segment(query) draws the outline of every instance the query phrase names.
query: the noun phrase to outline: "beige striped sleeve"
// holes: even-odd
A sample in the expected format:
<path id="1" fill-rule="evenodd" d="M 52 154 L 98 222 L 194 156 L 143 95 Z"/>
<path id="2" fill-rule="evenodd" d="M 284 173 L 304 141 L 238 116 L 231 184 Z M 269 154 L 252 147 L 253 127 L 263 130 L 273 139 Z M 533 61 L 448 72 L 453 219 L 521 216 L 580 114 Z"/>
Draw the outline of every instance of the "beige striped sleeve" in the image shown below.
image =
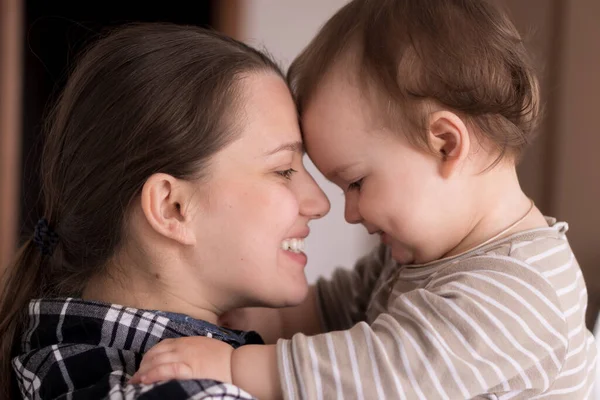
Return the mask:
<path id="1" fill-rule="evenodd" d="M 474 258 L 447 267 L 423 288 L 403 293 L 393 292 L 387 313 L 380 314 L 371 326 L 362 321 L 350 329 L 309 337 L 299 334 L 288 340 L 279 340 L 278 345 L 280 378 L 286 399 L 443 399 L 474 398 L 487 393 L 506 394 L 515 399 L 529 398 L 548 389 L 559 373 L 566 357 L 568 332 L 555 290 L 539 272 L 507 260 Z"/>
<path id="2" fill-rule="evenodd" d="M 371 252 L 363 257 L 355 264 L 354 269 L 337 268 L 330 279 L 320 278 L 317 283 L 317 299 L 321 316 L 322 325 L 326 331 L 348 329 L 358 322 L 365 320 L 365 314 L 374 286 L 382 271 L 387 250 L 386 246 L 380 245 Z"/>

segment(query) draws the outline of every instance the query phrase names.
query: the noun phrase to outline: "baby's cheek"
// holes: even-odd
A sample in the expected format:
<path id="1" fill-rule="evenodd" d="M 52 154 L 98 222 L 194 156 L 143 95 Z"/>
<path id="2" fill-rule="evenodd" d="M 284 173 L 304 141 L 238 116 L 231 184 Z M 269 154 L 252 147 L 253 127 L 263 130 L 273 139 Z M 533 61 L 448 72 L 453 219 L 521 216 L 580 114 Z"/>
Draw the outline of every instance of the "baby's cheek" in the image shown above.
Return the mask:
<path id="1" fill-rule="evenodd" d="M 390 217 L 385 215 L 387 208 L 390 208 L 390 204 L 386 204 L 381 198 L 375 195 L 365 193 L 360 196 L 357 202 L 358 210 L 365 221 L 376 224 L 379 228 L 383 229 L 386 227 L 380 226 L 382 222 Z"/>

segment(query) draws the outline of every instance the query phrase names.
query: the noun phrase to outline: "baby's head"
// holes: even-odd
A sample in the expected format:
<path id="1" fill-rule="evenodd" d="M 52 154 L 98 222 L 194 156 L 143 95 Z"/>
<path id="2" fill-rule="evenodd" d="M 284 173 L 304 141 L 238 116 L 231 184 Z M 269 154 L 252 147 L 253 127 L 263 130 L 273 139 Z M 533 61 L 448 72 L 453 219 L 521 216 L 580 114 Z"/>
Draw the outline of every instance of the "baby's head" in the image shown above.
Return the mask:
<path id="1" fill-rule="evenodd" d="M 513 189 L 516 181 L 515 165 L 533 135 L 539 112 L 538 83 L 519 34 L 511 22 L 500 10 L 483 0 L 379 0 L 356 0 L 349 3 L 330 19 L 290 68 L 288 75 L 300 113 L 307 152 L 323 174 L 343 189 L 346 197 L 346 219 L 352 223 L 363 223 L 370 232 L 385 232 L 383 239 L 391 244 L 394 257 L 401 262 L 427 262 L 443 256 L 459 242 L 474 225 L 496 191 Z"/>

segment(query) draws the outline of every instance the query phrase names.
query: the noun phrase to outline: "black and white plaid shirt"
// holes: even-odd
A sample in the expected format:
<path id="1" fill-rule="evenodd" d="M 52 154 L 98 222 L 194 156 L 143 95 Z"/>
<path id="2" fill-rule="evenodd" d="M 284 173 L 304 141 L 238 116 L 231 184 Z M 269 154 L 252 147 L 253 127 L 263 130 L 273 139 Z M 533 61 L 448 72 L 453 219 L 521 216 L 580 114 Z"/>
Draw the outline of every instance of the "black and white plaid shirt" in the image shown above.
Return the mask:
<path id="1" fill-rule="evenodd" d="M 139 309 L 72 298 L 32 300 L 29 305 L 28 320 L 16 356 L 12 361 L 16 380 L 23 397 L 30 399 L 176 399 L 254 399 L 251 395 L 232 385 L 210 380 L 174 380 L 151 385 L 132 385 L 127 382 L 139 367 L 143 354 L 163 339 L 191 336 L 208 336 L 229 343 L 235 348 L 245 344 L 262 344 L 262 339 L 255 333 L 229 330 L 179 314 Z"/>

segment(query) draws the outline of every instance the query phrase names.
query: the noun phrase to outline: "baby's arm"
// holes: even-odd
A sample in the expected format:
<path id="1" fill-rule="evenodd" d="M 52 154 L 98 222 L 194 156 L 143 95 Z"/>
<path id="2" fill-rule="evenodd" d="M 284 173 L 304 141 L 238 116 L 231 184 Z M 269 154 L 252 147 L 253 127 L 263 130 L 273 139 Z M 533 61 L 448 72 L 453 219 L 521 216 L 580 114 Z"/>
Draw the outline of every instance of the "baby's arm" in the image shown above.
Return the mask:
<path id="1" fill-rule="evenodd" d="M 187 337 L 181 338 L 164 340 L 155 346 L 144 355 L 139 369 L 130 380 L 129 384 L 151 384 L 157 382 L 170 380 L 211 379 L 226 383 L 232 383 L 260 399 L 282 399 L 282 392 L 278 374 L 276 346 L 272 345 L 251 345 L 243 346 L 235 350 L 226 343 L 205 337 Z"/>
<path id="2" fill-rule="evenodd" d="M 131 379 L 129 384 L 146 384 L 173 379 L 184 380 L 202 376 L 198 379 L 211 379 L 227 383 L 232 382 L 231 369 L 231 357 L 234 350 L 228 343 L 202 336 L 190 336 L 163 340 L 149 350 L 144 355 L 139 368 Z"/>
<path id="3" fill-rule="evenodd" d="M 548 389 L 562 368 L 566 352 L 568 329 L 560 308 L 560 302 L 554 289 L 536 269 L 523 267 L 512 262 L 482 258 L 449 265 L 422 288 L 403 293 L 401 283 L 392 291 L 386 307 L 371 325 L 362 322 L 347 330 L 331 332 L 310 337 L 299 334 L 290 339 L 278 341 L 278 353 L 280 380 L 285 398 L 469 398 L 492 393 L 530 398 Z M 418 270 L 406 274 L 420 275 Z"/>

